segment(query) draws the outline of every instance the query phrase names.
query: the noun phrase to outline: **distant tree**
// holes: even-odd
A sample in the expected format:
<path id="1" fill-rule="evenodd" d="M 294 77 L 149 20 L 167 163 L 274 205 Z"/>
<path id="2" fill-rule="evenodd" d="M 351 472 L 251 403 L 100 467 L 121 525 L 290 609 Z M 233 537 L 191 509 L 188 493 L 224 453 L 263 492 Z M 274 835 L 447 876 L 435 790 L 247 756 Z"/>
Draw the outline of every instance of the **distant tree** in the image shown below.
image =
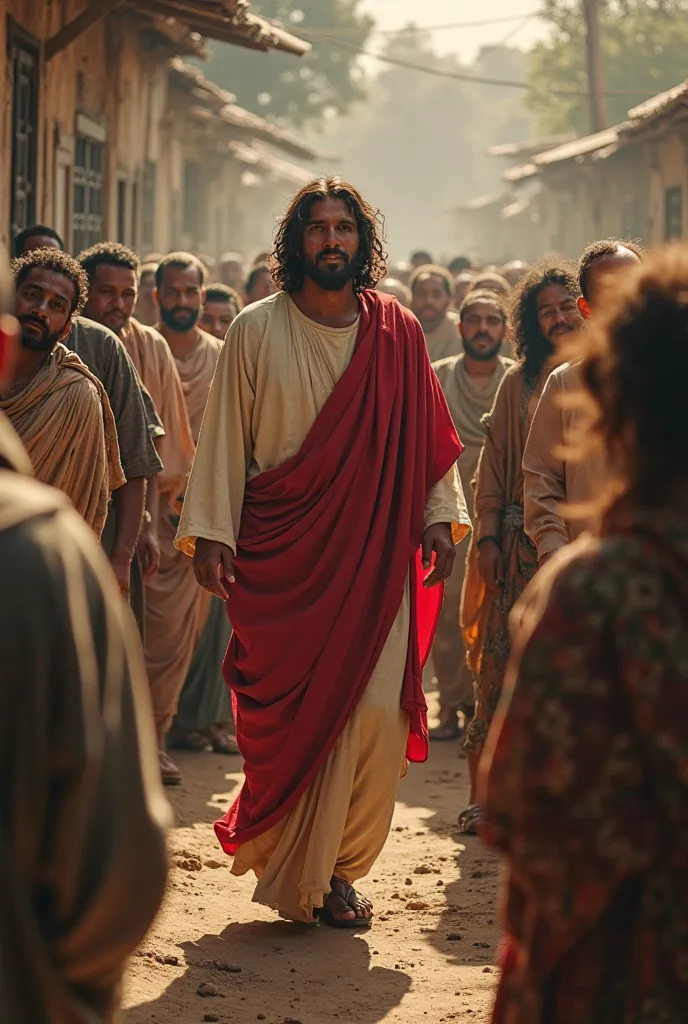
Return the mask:
<path id="1" fill-rule="evenodd" d="M 625 120 L 628 110 L 651 96 L 683 81 L 687 74 L 686 53 L 688 49 L 688 0 L 600 0 L 601 37 L 604 60 L 605 86 L 607 90 L 635 90 L 637 95 L 606 96 L 607 122 L 614 124 Z M 589 103 L 585 96 L 563 96 L 552 94 L 555 89 L 587 90 L 586 32 L 581 0 L 546 0 L 543 17 L 552 25 L 549 39 L 535 45 L 528 56 L 527 82 L 530 87 L 525 102 L 536 115 L 539 129 L 544 132 L 563 132 L 573 130 L 582 135 L 590 130 Z"/>
<path id="2" fill-rule="evenodd" d="M 345 112 L 356 101 L 365 98 L 365 79 L 357 61 L 357 52 L 332 45 L 324 39 L 315 39 L 304 32 L 303 38 L 313 43 L 312 52 L 301 58 L 280 52 L 263 53 L 220 43 L 208 44 L 213 59 L 200 65 L 206 77 L 236 95 L 241 106 L 281 123 L 295 127 L 310 123 L 316 125 L 328 114 Z M 363 47 L 374 24 L 373 19 L 359 11 L 361 0 L 273 0 L 252 0 L 251 11 L 279 23 L 298 36 L 300 29 L 313 30 L 321 36 L 329 34 L 354 47 Z"/>
<path id="3" fill-rule="evenodd" d="M 386 215 L 390 249 L 393 259 L 406 259 L 413 249 L 428 249 L 436 259 L 464 251 L 447 205 L 486 193 L 503 191 L 502 164 L 485 153 L 489 145 L 518 141 L 530 135 L 530 115 L 523 105 L 523 90 L 470 83 L 381 63 L 365 104 L 359 104 L 348 116 L 328 120 L 322 133 L 309 136 L 313 144 L 342 157 L 335 169 L 352 179 Z M 501 46 L 484 49 L 471 65 L 462 63 L 456 54 L 436 54 L 427 33 L 407 29 L 389 37 L 383 55 L 445 72 L 524 81 L 525 56 L 520 50 Z"/>

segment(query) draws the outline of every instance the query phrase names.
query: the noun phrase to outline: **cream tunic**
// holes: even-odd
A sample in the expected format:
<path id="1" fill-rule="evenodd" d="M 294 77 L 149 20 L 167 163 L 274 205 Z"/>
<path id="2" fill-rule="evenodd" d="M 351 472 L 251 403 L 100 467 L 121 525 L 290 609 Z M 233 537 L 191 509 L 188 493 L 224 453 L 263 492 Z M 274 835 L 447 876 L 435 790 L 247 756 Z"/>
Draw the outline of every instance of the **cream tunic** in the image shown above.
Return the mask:
<path id="1" fill-rule="evenodd" d="M 347 328 L 327 328 L 308 319 L 285 293 L 279 293 L 245 309 L 230 327 L 211 390 L 176 540 L 178 548 L 192 555 L 198 536 L 222 542 L 235 550 L 246 481 L 289 460 L 298 450 L 352 357 L 359 323 Z M 410 609 L 407 591 L 366 692 L 310 788 L 287 816 L 269 831 L 238 849 L 232 868 L 236 875 L 252 869 L 260 879 L 253 899 L 294 920 L 313 921 L 313 908 L 322 906 L 333 872 L 352 882 L 369 872 L 389 833 L 397 783 L 404 770 L 409 718 L 399 705 L 407 651 Z M 456 523 L 455 540 L 463 538 L 471 527 L 456 467 L 427 496 L 426 526 L 439 522 Z"/>

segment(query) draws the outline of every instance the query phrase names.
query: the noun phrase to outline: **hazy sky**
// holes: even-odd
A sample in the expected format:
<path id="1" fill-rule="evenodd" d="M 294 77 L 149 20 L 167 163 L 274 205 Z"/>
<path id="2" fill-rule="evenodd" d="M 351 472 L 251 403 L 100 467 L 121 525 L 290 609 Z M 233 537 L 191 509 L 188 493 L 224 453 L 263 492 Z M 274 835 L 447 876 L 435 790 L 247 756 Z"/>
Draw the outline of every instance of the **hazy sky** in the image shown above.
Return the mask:
<path id="1" fill-rule="evenodd" d="M 441 25 L 459 22 L 469 22 L 532 13 L 541 6 L 540 0 L 483 0 L 478 4 L 471 0 L 391 0 L 364 0 L 360 9 L 374 15 L 379 29 L 395 29 L 412 22 L 423 25 Z M 456 52 L 464 59 L 471 60 L 481 46 L 506 41 L 524 48 L 545 34 L 545 27 L 538 17 L 522 21 L 513 21 L 470 28 L 441 29 L 433 33 L 433 42 L 439 52 Z M 504 39 L 511 34 L 511 40 Z"/>

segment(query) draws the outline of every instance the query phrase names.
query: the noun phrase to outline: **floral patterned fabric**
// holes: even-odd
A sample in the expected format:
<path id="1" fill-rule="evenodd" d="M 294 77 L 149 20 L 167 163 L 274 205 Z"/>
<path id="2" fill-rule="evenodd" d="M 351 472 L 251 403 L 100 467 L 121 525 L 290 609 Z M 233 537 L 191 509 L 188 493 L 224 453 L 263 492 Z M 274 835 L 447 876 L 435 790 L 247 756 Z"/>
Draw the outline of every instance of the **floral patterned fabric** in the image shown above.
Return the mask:
<path id="1" fill-rule="evenodd" d="M 486 811 L 485 840 L 506 855 L 508 875 L 504 913 L 506 933 L 504 966 L 494 1021 L 502 1024 L 678 1024 L 688 1020 L 688 527 L 684 519 L 657 510 L 632 514 L 617 511 L 608 518 L 601 539 L 582 538 L 560 553 L 539 573 L 512 614 L 513 654 L 481 766 L 479 797 Z"/>

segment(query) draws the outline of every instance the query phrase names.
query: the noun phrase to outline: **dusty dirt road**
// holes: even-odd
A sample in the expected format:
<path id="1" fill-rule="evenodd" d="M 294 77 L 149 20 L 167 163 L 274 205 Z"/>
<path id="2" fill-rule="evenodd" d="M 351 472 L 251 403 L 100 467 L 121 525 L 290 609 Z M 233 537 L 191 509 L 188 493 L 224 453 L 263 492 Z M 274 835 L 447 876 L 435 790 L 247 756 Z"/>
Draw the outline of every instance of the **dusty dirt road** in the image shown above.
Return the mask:
<path id="1" fill-rule="evenodd" d="M 250 877 L 234 878 L 212 832 L 212 822 L 223 812 L 241 780 L 239 760 L 210 754 L 179 755 L 187 785 L 170 793 L 176 818 L 172 844 L 174 864 L 167 903 L 142 949 L 132 962 L 126 987 L 126 1024 L 196 1024 L 205 1020 L 244 1024 L 260 1020 L 270 1024 L 342 1024 L 488 1022 L 495 978 L 496 912 L 498 865 L 475 838 L 458 837 L 454 825 L 458 808 L 464 805 L 467 791 L 465 760 L 458 758 L 458 744 L 434 744 L 428 765 L 412 766 L 400 789 L 393 828 L 386 847 L 373 872 L 359 887 L 374 899 L 377 922 L 369 933 L 354 933 L 293 925 L 276 919 L 270 911 L 251 902 L 253 884 Z M 196 994 L 202 984 L 212 985 L 219 995 L 206 997 Z M 236 973 L 218 969 L 218 964 L 241 967 Z"/>

